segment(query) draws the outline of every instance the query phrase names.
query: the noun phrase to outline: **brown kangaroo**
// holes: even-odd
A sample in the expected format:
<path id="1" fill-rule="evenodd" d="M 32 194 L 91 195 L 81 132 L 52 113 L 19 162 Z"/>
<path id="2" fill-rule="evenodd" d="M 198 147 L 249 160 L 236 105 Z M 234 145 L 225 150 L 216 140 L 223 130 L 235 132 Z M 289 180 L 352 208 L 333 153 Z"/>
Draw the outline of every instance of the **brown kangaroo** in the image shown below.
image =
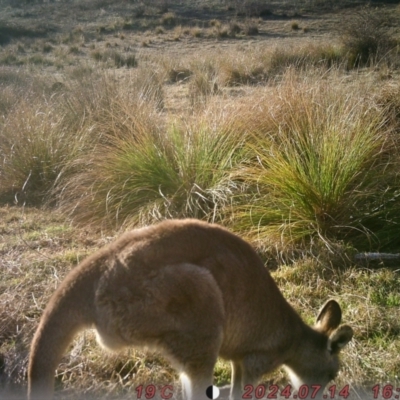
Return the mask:
<path id="1" fill-rule="evenodd" d="M 55 369 L 76 333 L 86 328 L 95 327 L 100 343 L 107 348 L 116 350 L 126 346 L 150 347 L 160 351 L 184 374 L 183 385 L 184 398 L 196 400 L 206 399 L 206 388 L 212 384 L 214 366 L 218 356 L 231 361 L 232 367 L 231 399 L 240 399 L 246 384 L 256 384 L 262 375 L 282 365 L 286 367 L 295 386 L 304 384 L 325 386 L 338 372 L 338 352 L 352 339 L 353 329 L 346 325 L 339 326 L 341 319 L 341 309 L 336 301 L 330 300 L 323 306 L 313 328 L 307 326 L 284 298 L 261 260 L 249 244 L 220 226 L 191 219 L 183 220 L 167 220 L 156 225 L 125 233 L 117 240 L 86 259 L 67 276 L 48 303 L 32 342 L 28 374 L 28 399 L 49 399 L 53 397 Z"/>

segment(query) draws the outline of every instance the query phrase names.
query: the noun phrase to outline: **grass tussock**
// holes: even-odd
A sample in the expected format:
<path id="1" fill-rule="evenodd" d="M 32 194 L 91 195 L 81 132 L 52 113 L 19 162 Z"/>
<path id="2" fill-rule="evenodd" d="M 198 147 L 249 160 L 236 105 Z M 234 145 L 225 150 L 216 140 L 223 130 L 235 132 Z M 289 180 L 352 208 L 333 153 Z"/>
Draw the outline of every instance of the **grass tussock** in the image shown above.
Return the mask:
<path id="1" fill-rule="evenodd" d="M 7 116 L 2 128 L 2 197 L 7 198 L 14 196 L 34 202 L 54 202 L 77 221 L 115 228 L 146 223 L 169 217 L 194 217 L 221 221 L 227 214 L 237 230 L 256 243 L 267 245 L 309 244 L 320 239 L 328 245 L 336 240 L 349 242 L 360 250 L 395 249 L 399 223 L 398 216 L 397 139 L 394 131 L 398 125 L 393 89 L 374 95 L 372 87 L 354 86 L 351 92 L 332 71 L 330 81 L 321 85 L 300 76 L 296 70 L 289 72 L 281 83 L 264 94 L 257 89 L 246 105 L 232 103 L 223 107 L 231 122 L 227 125 L 213 124 L 200 117 L 218 104 L 220 78 L 214 64 L 204 61 L 200 64 L 192 61 L 188 87 L 193 117 L 190 123 L 167 122 L 163 116 L 164 97 L 161 78 L 140 68 L 127 80 L 117 79 L 111 75 L 96 75 L 90 69 L 71 72 L 76 79 L 57 85 L 55 100 L 58 108 L 46 108 L 46 101 L 40 106 L 24 102 Z"/>
<path id="2" fill-rule="evenodd" d="M 9 199 L 11 195 L 18 204 L 42 204 L 49 202 L 49 193 L 62 170 L 64 165 L 75 158 L 83 144 L 80 137 L 81 132 L 75 132 L 76 125 L 67 114 L 54 114 L 54 106 L 42 104 L 38 106 L 26 101 L 21 101 L 8 115 L 2 125 L 0 133 L 1 141 L 0 157 L 1 161 L 1 173 L 0 178 L 1 196 Z"/>
<path id="3" fill-rule="evenodd" d="M 170 82 L 178 81 L 180 76 L 182 81 L 191 74 L 196 74 L 196 71 L 211 71 L 216 81 L 220 87 L 255 85 L 263 85 L 267 82 L 281 80 L 288 68 L 309 75 L 314 67 L 317 74 L 321 72 L 329 72 L 330 68 L 334 71 L 340 69 L 347 70 L 348 61 L 340 46 L 328 44 L 317 44 L 307 43 L 301 46 L 284 48 L 276 46 L 265 48 L 257 48 L 248 49 L 238 48 L 236 52 L 223 52 L 193 57 L 189 60 L 181 60 L 179 64 L 164 60 L 164 68 L 171 77 Z"/>
<path id="4" fill-rule="evenodd" d="M 69 174 L 75 171 L 75 162 L 93 149 L 93 147 L 112 131 L 130 131 L 137 120 L 129 119 L 129 107 L 139 103 L 146 103 L 147 107 L 154 109 L 161 108 L 163 103 L 163 95 L 157 79 L 154 75 L 142 71 L 128 79 L 131 86 L 136 88 L 134 92 L 119 91 L 117 81 L 111 76 L 93 74 L 90 69 L 81 69 L 70 72 L 76 78 L 63 82 L 54 82 L 41 96 L 34 99 L 34 93 L 24 94 L 25 98 L 12 108 L 2 123 L 0 131 L 1 144 L 0 149 L 1 171 L 0 178 L 1 198 L 9 200 L 13 198 L 21 204 L 25 203 L 46 204 L 57 202 L 55 184 L 64 181 Z M 151 113 L 147 113 L 148 121 L 144 122 L 148 126 L 153 119 Z"/>
<path id="5" fill-rule="evenodd" d="M 0 67 L 0 111 L 3 118 L 7 115 L 9 111 L 13 110 L 15 105 L 28 93 L 32 93 L 35 97 L 44 91 L 46 86 L 43 81 L 36 76 L 31 74 L 26 71 L 17 69 L 18 70 L 11 69 L 7 67 Z"/>
<path id="6" fill-rule="evenodd" d="M 117 50 L 113 49 L 107 49 L 103 51 L 97 50 L 92 51 L 91 56 L 95 61 L 101 62 L 109 66 L 118 68 L 123 67 L 131 68 L 136 67 L 138 63 L 135 54 L 124 54 Z"/>
<path id="7" fill-rule="evenodd" d="M 78 221 L 94 223 L 107 227 L 129 226 L 145 224 L 166 218 L 195 217 L 205 219 L 217 219 L 224 205 L 229 202 L 235 185 L 229 178 L 231 170 L 239 158 L 241 142 L 233 132 L 216 130 L 212 131 L 201 125 L 184 128 L 177 126 L 159 126 L 152 129 L 138 121 L 130 132 L 117 132 L 115 127 L 108 129 L 109 134 L 105 136 L 104 144 L 98 145 L 91 155 L 90 161 L 82 160 L 82 165 L 76 169 L 81 171 L 71 178 L 62 189 L 63 196 L 62 207 L 69 209 Z M 148 114 L 135 111 L 147 121 Z"/>
<path id="8" fill-rule="evenodd" d="M 243 30 L 244 34 L 248 36 L 254 36 L 259 34 L 259 29 L 256 21 L 251 20 L 247 20 L 244 25 Z"/>
<path id="9" fill-rule="evenodd" d="M 236 225 L 253 240 L 289 243 L 320 238 L 328 244 L 331 239 L 349 241 L 363 249 L 368 250 L 394 245 L 392 233 L 398 229 L 397 210 L 397 145 L 395 136 L 386 125 L 386 110 L 377 110 L 373 102 L 360 98 L 358 94 L 349 95 L 348 90 L 345 86 L 335 84 L 319 86 L 289 80 L 283 83 L 273 95 L 269 92 L 265 113 L 254 128 L 254 142 L 249 144 L 255 156 L 248 168 L 239 172 L 248 183 L 252 182 L 247 206 L 239 204 L 238 211 L 244 207 L 243 218 L 238 218 Z"/>
<path id="10" fill-rule="evenodd" d="M 178 22 L 177 16 L 172 12 L 168 12 L 164 14 L 163 14 L 161 18 L 161 21 L 162 25 L 170 27 L 174 27 Z"/>
<path id="11" fill-rule="evenodd" d="M 193 75 L 190 80 L 188 87 L 190 102 L 193 108 L 196 108 L 198 105 L 205 104 L 211 96 L 219 93 L 218 84 L 218 78 L 216 72 L 214 68 L 211 64 L 205 63 L 197 66 L 194 70 Z"/>

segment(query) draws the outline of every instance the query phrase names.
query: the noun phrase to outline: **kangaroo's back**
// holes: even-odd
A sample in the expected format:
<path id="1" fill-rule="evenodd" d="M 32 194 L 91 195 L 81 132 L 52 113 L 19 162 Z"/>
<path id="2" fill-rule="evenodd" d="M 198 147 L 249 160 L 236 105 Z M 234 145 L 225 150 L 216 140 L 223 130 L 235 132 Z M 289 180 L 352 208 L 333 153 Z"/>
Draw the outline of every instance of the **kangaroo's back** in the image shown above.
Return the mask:
<path id="1" fill-rule="evenodd" d="M 286 301 L 255 251 L 248 243 L 220 226 L 195 220 L 168 220 L 155 225 L 126 233 L 75 268 L 55 292 L 46 309 L 32 343 L 29 371 L 29 391 L 31 398 L 51 397 L 54 371 L 62 354 L 75 333 L 89 326 L 96 327 L 100 343 L 111 349 L 132 346 L 153 347 L 166 355 L 176 367 L 187 374 L 191 383 L 183 386 L 186 397 L 198 400 L 206 398 L 205 389 L 211 384 L 214 365 L 218 356 L 232 360 L 233 372 L 232 398 L 239 397 L 244 383 L 253 383 L 263 374 L 285 363 L 300 380 L 317 379 L 325 384 L 326 376 L 338 368 L 336 352 L 329 353 L 329 346 L 338 349 L 350 340 L 353 331 L 337 332 L 340 319 L 340 308 L 333 303 L 324 308 L 319 328 L 314 330 L 305 325 L 298 315 Z M 323 378 L 311 371 L 315 365 L 324 365 Z M 329 334 L 336 333 L 335 346 L 329 343 Z M 42 357 L 51 346 L 50 357 Z M 309 357 L 315 358 L 315 364 L 310 363 Z"/>

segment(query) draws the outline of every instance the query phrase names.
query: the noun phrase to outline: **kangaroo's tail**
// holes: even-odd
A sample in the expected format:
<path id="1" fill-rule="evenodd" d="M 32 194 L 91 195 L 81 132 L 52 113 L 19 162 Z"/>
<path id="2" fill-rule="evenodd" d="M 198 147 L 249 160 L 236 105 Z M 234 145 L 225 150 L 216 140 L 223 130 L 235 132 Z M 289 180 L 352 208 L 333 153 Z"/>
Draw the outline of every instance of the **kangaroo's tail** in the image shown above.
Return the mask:
<path id="1" fill-rule="evenodd" d="M 95 319 L 94 295 L 96 283 L 99 277 L 99 272 L 93 259 L 90 264 L 84 262 L 70 273 L 52 296 L 44 312 L 32 342 L 29 361 L 28 374 L 28 400 L 46 400 L 53 398 L 55 370 L 63 355 L 74 336 L 81 330 L 92 325 Z"/>

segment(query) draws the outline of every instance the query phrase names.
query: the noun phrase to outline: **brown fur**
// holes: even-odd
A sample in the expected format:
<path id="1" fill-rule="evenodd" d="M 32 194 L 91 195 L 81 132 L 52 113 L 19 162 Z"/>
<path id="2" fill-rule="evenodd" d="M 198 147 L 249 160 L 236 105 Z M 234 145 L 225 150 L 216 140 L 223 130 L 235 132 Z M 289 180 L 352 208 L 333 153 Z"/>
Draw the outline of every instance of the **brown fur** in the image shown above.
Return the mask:
<path id="1" fill-rule="evenodd" d="M 262 375 L 284 364 L 295 382 L 326 385 L 338 372 L 338 352 L 352 337 L 352 329 L 347 326 L 340 326 L 341 312 L 339 305 L 333 300 L 326 303 L 319 315 L 314 329 L 306 325 L 286 301 L 260 259 L 249 244 L 221 227 L 194 220 L 168 220 L 156 225 L 126 233 L 117 240 L 86 259 L 68 275 L 49 301 L 32 342 L 28 375 L 29 382 L 28 397 L 32 399 L 52 399 L 54 374 L 59 361 L 75 334 L 82 329 L 95 326 L 101 343 L 112 350 L 127 346 L 152 347 L 162 352 L 190 379 L 191 385 L 184 387 L 186 397 L 196 400 L 206 399 L 205 388 L 212 384 L 213 368 L 218 356 L 232 361 L 232 378 L 231 398 L 240 399 L 244 384 L 255 384 Z"/>

